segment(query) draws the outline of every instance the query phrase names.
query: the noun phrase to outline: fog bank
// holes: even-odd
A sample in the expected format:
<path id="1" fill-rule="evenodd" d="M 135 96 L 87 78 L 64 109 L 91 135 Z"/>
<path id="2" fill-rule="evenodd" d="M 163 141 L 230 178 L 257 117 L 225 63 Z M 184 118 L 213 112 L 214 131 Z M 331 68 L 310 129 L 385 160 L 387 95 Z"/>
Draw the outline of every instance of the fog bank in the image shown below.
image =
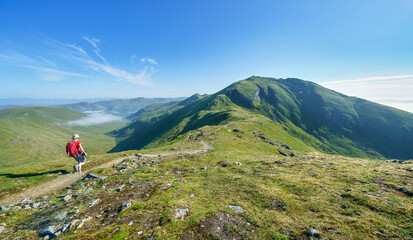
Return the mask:
<path id="1" fill-rule="evenodd" d="M 70 126 L 89 126 L 101 124 L 116 121 L 120 121 L 124 120 L 123 118 L 110 114 L 105 113 L 102 111 L 86 111 L 88 112 L 83 112 L 88 115 L 87 116 L 83 118 L 77 120 L 73 120 L 66 123 L 63 125 Z"/>

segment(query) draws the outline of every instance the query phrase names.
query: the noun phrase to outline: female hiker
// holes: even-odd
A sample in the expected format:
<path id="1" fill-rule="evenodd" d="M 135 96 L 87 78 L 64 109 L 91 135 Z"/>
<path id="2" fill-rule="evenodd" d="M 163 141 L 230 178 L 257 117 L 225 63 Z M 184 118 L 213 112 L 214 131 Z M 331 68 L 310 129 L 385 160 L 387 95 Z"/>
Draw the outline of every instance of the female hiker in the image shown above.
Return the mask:
<path id="1" fill-rule="evenodd" d="M 74 171 L 79 173 L 83 172 L 81 170 L 81 166 L 86 163 L 86 159 L 88 156 L 84 149 L 83 148 L 80 141 L 79 140 L 79 135 L 77 134 L 73 134 L 71 142 L 67 143 L 66 147 L 66 151 L 68 155 L 68 157 L 72 157 L 76 160 L 78 164 L 74 166 Z"/>

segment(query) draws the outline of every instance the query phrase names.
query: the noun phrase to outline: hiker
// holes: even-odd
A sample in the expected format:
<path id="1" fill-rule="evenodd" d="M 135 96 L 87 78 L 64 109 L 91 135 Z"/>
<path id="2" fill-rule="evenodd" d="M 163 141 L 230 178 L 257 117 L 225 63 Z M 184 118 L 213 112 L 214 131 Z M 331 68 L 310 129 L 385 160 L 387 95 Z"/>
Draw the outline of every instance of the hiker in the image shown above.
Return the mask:
<path id="1" fill-rule="evenodd" d="M 76 160 L 78 164 L 74 166 L 74 171 L 79 173 L 83 172 L 81 170 L 81 166 L 86 163 L 86 159 L 88 156 L 84 149 L 83 148 L 80 141 L 79 140 L 79 135 L 77 134 L 73 134 L 72 139 L 72 141 L 67 144 L 66 147 L 66 151 L 68 155 L 68 157 L 72 157 Z"/>

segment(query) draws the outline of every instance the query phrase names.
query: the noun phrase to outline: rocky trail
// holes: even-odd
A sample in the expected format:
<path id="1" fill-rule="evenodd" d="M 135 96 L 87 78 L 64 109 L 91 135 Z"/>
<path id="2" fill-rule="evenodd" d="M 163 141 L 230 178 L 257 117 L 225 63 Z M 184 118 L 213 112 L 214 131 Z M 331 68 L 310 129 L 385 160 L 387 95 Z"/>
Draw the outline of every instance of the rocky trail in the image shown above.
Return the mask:
<path id="1" fill-rule="evenodd" d="M 34 198 L 54 192 L 62 189 L 71 185 L 77 181 L 81 179 L 87 175 L 88 171 L 94 170 L 100 168 L 107 168 L 120 163 L 125 159 L 132 157 L 130 156 L 124 156 L 104 163 L 100 165 L 93 168 L 89 169 L 81 174 L 72 173 L 61 175 L 57 178 L 35 186 L 28 188 L 21 192 L 10 194 L 6 198 L 0 199 L 0 205 L 12 204 L 18 202 L 23 199 L 28 198 Z M 177 151 L 172 151 L 164 152 L 153 154 L 142 154 L 143 157 L 153 158 L 154 157 L 165 157 L 177 155 L 193 155 L 202 153 L 214 150 L 213 146 L 203 140 L 199 141 L 203 145 L 202 149 L 198 149 Z M 87 169 L 87 164 L 83 167 Z"/>

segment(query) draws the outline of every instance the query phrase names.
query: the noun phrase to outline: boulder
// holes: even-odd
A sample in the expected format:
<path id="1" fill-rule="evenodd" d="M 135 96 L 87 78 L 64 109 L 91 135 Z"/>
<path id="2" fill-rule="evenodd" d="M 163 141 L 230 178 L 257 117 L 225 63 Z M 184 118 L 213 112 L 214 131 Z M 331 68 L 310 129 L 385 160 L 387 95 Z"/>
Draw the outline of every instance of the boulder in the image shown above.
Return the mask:
<path id="1" fill-rule="evenodd" d="M 36 202 L 32 203 L 32 208 L 39 208 L 42 204 L 42 202 Z"/>
<path id="2" fill-rule="evenodd" d="M 60 230 L 62 232 L 64 232 L 68 230 L 69 228 L 70 230 L 70 227 L 71 223 L 68 223 L 64 225 Z"/>
<path id="3" fill-rule="evenodd" d="M 42 231 L 41 230 L 41 235 L 45 236 L 46 235 L 53 236 L 56 231 L 56 226 L 52 225 L 48 227 Z"/>
<path id="4" fill-rule="evenodd" d="M 92 201 L 89 205 L 89 207 L 92 207 L 98 203 L 99 203 L 100 199 L 96 199 Z"/>
<path id="5" fill-rule="evenodd" d="M 121 186 L 115 189 L 115 191 L 119 192 L 126 186 L 124 185 Z"/>
<path id="6" fill-rule="evenodd" d="M 311 236 L 316 237 L 320 235 L 320 231 L 315 229 L 310 229 L 309 234 Z"/>
<path id="7" fill-rule="evenodd" d="M 64 201 L 67 202 L 71 200 L 72 196 L 69 194 L 64 197 Z"/>
<path id="8" fill-rule="evenodd" d="M 175 210 L 175 219 L 180 220 L 184 220 L 185 216 L 189 214 L 189 209 L 185 208 L 183 208 Z"/>
<path id="9" fill-rule="evenodd" d="M 281 146 L 287 149 L 291 150 L 291 147 L 288 145 L 283 143 L 282 145 L 281 143 Z"/>
<path id="10" fill-rule="evenodd" d="M 174 183 L 171 182 L 169 183 L 165 186 L 160 188 L 160 190 L 165 190 L 169 189 L 172 185 Z"/>
<path id="11" fill-rule="evenodd" d="M 85 223 L 85 221 L 81 220 L 77 226 L 76 229 L 78 229 L 82 228 Z"/>
<path id="12" fill-rule="evenodd" d="M 31 209 L 31 206 L 27 204 L 27 205 L 22 206 L 22 209 Z"/>
<path id="13" fill-rule="evenodd" d="M 75 227 L 80 221 L 79 219 L 74 219 L 76 220 L 71 221 L 69 227 L 69 229 L 71 229 Z"/>
<path id="14" fill-rule="evenodd" d="M 0 211 L 6 211 L 12 209 L 8 206 L 0 206 Z"/>
<path id="15" fill-rule="evenodd" d="M 81 180 L 101 180 L 105 178 L 98 176 L 94 174 L 89 173 Z"/>
<path id="16" fill-rule="evenodd" d="M 78 229 L 82 228 L 84 224 L 88 221 L 92 219 L 91 217 L 87 217 L 87 218 L 81 220 L 77 226 L 76 229 Z"/>
<path id="17" fill-rule="evenodd" d="M 242 208 L 243 207 L 229 205 L 228 207 L 235 211 L 237 213 L 242 213 L 246 211 Z"/>
<path id="18" fill-rule="evenodd" d="M 288 153 L 285 152 L 280 149 L 277 149 L 280 154 L 284 156 L 288 156 Z"/>
<path id="19" fill-rule="evenodd" d="M 32 202 L 30 197 L 26 198 L 24 198 L 19 202 L 22 203 L 27 203 L 25 202 L 30 203 Z"/>
<path id="20" fill-rule="evenodd" d="M 1 226 L 0 227 L 0 234 L 4 232 L 5 231 L 5 227 Z"/>
<path id="21" fill-rule="evenodd" d="M 58 220 L 63 219 L 67 217 L 67 211 L 62 211 L 64 212 L 61 212 L 55 216 L 55 219 Z"/>
<path id="22" fill-rule="evenodd" d="M 124 205 L 123 203 L 121 207 L 121 211 L 123 211 L 129 208 L 129 206 L 130 208 L 132 204 L 131 201 L 128 201 L 124 203 Z"/>

